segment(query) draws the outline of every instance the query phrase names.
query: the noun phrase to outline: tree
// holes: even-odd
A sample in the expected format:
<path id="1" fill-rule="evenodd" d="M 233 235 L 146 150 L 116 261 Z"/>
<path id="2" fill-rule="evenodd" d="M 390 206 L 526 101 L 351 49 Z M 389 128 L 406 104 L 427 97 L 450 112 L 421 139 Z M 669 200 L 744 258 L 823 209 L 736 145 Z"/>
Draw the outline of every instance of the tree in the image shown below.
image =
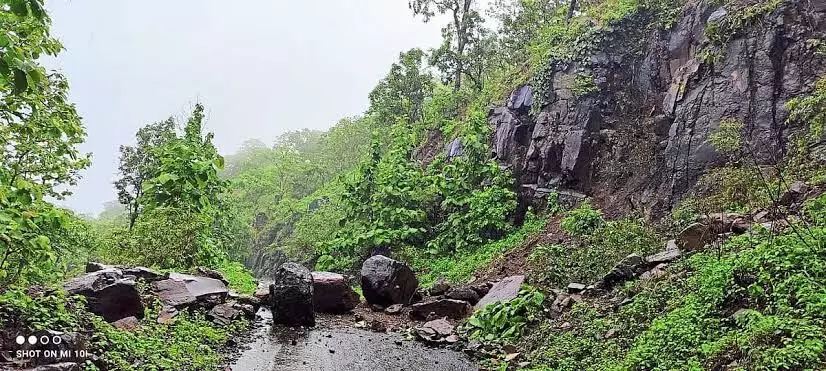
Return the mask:
<path id="1" fill-rule="evenodd" d="M 163 206 L 187 209 L 206 213 L 210 207 L 216 204 L 219 196 L 226 187 L 225 181 L 221 180 L 217 173 L 223 168 L 224 161 L 212 142 L 213 133 L 203 134 L 202 127 L 204 106 L 197 104 L 184 129 L 183 137 L 171 138 L 161 146 L 151 151 L 157 160 L 157 169 L 154 177 L 145 181 L 142 186 L 141 195 L 138 201 L 143 207 L 152 208 Z"/>
<path id="2" fill-rule="evenodd" d="M 384 127 L 389 127 L 399 118 L 405 119 L 408 124 L 415 122 L 421 118 L 424 100 L 432 94 L 433 88 L 433 76 L 424 70 L 423 62 L 424 52 L 420 49 L 413 49 L 400 54 L 398 62 L 393 64 L 387 76 L 381 80 L 369 95 L 371 113 L 375 114 L 379 123 Z"/>
<path id="3" fill-rule="evenodd" d="M 496 0 L 490 8 L 490 14 L 500 25 L 498 36 L 504 59 L 520 63 L 528 59 L 532 43 L 542 40 L 541 31 L 555 21 L 554 13 L 570 0 Z"/>
<path id="4" fill-rule="evenodd" d="M 4 9 L 0 13 L 0 152 L 4 160 L 0 165 L 0 286 L 37 280 L 48 276 L 55 267 L 56 254 L 46 231 L 62 227 L 66 222 L 66 216 L 42 198 L 46 195 L 61 199 L 70 193 L 68 189 L 59 189 L 63 185 L 76 183 L 79 171 L 88 166 L 90 156 L 81 154 L 76 147 L 85 139 L 86 134 L 74 106 L 67 101 L 68 84 L 63 76 L 55 72 L 49 73 L 37 62 L 42 55 L 55 56 L 62 48 L 59 42 L 49 35 L 50 20 L 44 12 L 42 0 L 5 0 L 0 3 Z"/>
<path id="5" fill-rule="evenodd" d="M 142 195 L 142 185 L 148 180 L 158 175 L 159 160 L 156 156 L 160 148 L 176 137 L 174 119 L 169 119 L 144 126 L 136 134 L 136 146 L 120 146 L 120 154 L 119 177 L 114 183 L 118 196 L 118 201 L 126 207 L 129 219 L 129 229 L 133 227 L 141 211 L 140 199 Z"/>
<path id="6" fill-rule="evenodd" d="M 462 87 L 462 76 L 468 72 L 468 64 L 473 63 L 468 57 L 467 52 L 472 45 L 479 40 L 482 30 L 483 19 L 474 8 L 474 0 L 409 0 L 409 6 L 415 15 L 421 15 L 427 23 L 434 15 L 450 13 L 453 21 L 442 29 L 442 33 L 444 41 L 441 47 L 432 52 L 431 65 L 435 66 L 451 80 L 456 92 Z"/>

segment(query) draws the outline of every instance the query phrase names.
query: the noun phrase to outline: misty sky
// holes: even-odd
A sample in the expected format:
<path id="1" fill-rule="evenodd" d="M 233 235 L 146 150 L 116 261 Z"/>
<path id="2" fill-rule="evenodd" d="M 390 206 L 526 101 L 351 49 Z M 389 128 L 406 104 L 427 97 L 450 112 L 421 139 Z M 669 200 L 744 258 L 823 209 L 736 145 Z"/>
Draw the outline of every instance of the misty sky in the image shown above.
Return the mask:
<path id="1" fill-rule="evenodd" d="M 282 132 L 304 128 L 326 129 L 342 117 L 362 113 L 367 107 L 367 94 L 386 73 L 401 51 L 414 47 L 430 48 L 439 44 L 441 26 L 437 20 L 427 25 L 412 17 L 405 0 L 246 0 L 242 1 L 180 0 L 50 0 L 47 5 L 53 20 L 52 32 L 67 48 L 55 61 L 47 61 L 47 66 L 61 70 L 70 79 L 70 100 L 76 104 L 88 132 L 88 138 L 81 150 L 93 153 L 93 165 L 85 171 L 71 198 L 60 203 L 82 213 L 95 214 L 102 209 L 102 203 L 116 198 L 112 183 L 117 169 L 118 145 L 133 143 L 135 131 L 141 126 L 170 116 L 185 117 L 195 102 L 203 102 L 207 109 L 207 129 L 215 132 L 215 141 L 222 153 L 233 153 L 245 139 L 259 138 L 268 143 Z"/>

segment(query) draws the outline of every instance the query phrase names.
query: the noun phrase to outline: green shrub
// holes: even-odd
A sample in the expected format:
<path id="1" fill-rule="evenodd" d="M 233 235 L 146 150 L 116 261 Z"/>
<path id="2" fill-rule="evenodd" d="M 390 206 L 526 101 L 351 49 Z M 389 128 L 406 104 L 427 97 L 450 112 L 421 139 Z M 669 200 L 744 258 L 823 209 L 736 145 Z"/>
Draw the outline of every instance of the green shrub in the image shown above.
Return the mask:
<path id="1" fill-rule="evenodd" d="M 470 339 L 477 339 L 489 343 L 508 343 L 520 337 L 527 326 L 536 320 L 538 315 L 541 311 L 545 296 L 540 291 L 526 286 L 521 289 L 517 297 L 508 301 L 500 301 L 489 305 L 473 314 L 463 325 L 460 331 L 466 332 Z"/>
<path id="2" fill-rule="evenodd" d="M 604 224 L 604 219 L 603 219 L 600 211 L 595 209 L 591 206 L 590 202 L 586 200 L 575 209 L 568 212 L 567 216 L 563 218 L 560 224 L 561 228 L 570 235 L 578 237 L 587 235 Z"/>
<path id="3" fill-rule="evenodd" d="M 216 325 L 206 319 L 201 311 L 184 311 L 177 316 L 173 324 L 167 325 L 156 323 L 161 305 L 156 301 L 149 305 L 139 328 L 132 332 L 120 330 L 105 322 L 102 318 L 87 312 L 83 298 L 78 296 L 68 297 L 59 290 L 28 293 L 20 289 L 9 289 L 0 295 L 0 326 L 4 329 L 17 329 L 27 332 L 50 330 L 91 334 L 91 353 L 97 356 L 98 360 L 90 360 L 84 365 L 86 369 L 129 370 L 166 370 L 170 371 L 185 370 L 196 371 L 217 369 L 227 361 L 219 350 L 235 334 L 247 328 L 250 323 L 246 320 L 238 320 L 227 326 Z"/>
<path id="4" fill-rule="evenodd" d="M 158 207 L 141 215 L 131 233 L 122 246 L 125 251 L 120 252 L 124 263 L 164 268 L 187 268 L 197 266 L 214 266 L 219 260 L 220 254 L 210 237 L 210 219 L 202 214 L 181 208 L 163 207 Z"/>
<path id="5" fill-rule="evenodd" d="M 250 271 L 243 266 L 243 264 L 237 262 L 225 261 L 218 266 L 217 269 L 228 282 L 229 289 L 232 289 L 241 294 L 245 294 L 249 295 L 254 294 L 257 287 L 257 281 Z"/>

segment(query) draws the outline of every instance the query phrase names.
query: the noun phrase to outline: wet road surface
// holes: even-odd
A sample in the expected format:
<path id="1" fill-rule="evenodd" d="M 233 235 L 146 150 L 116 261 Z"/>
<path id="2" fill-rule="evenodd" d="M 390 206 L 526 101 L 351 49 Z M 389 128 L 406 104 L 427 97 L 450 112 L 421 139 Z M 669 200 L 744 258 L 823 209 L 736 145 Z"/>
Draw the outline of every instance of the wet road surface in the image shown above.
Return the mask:
<path id="1" fill-rule="evenodd" d="M 452 371 L 479 370 L 476 366 L 461 353 L 439 348 L 430 348 L 417 341 L 406 341 L 401 334 L 372 332 L 334 323 L 328 319 L 320 318 L 316 327 L 312 329 L 290 329 L 279 326 L 271 327 L 271 314 L 267 311 L 260 311 L 263 322 L 251 335 L 254 340 L 230 368 L 234 371 L 279 371 L 283 370 L 312 371 L 348 371 L 362 370 L 369 371 L 400 370 L 413 371 L 448 370 Z"/>

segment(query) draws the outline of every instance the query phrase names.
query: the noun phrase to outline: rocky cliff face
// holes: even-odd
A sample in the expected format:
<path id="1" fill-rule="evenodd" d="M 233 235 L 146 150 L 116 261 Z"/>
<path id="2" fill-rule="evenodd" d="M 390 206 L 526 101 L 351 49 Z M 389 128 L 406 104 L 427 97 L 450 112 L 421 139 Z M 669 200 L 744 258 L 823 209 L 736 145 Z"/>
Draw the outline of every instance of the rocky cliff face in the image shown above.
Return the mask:
<path id="1" fill-rule="evenodd" d="M 781 160 L 789 136 L 799 125 L 788 121 L 784 104 L 793 97 L 812 92 L 816 80 L 826 71 L 826 64 L 818 42 L 826 33 L 826 0 L 787 0 L 753 19 L 738 19 L 744 9 L 728 9 L 703 1 L 687 4 L 670 29 L 653 28 L 648 31 L 631 21 L 615 27 L 582 62 L 553 63 L 540 98 L 537 86 L 525 86 L 513 92 L 506 106 L 491 109 L 490 121 L 495 127 L 493 142 L 494 155 L 502 164 L 510 167 L 516 176 L 523 204 L 535 203 L 554 188 L 583 193 L 595 198 L 609 212 L 629 209 L 655 215 L 668 211 L 687 193 L 706 170 L 724 163 L 726 159 L 709 144 L 709 136 L 725 119 L 743 122 L 743 137 L 758 162 L 771 164 Z M 722 30 L 723 35 L 709 35 L 711 29 Z M 731 28 L 738 21 L 743 21 L 739 29 Z M 582 86 L 593 77 L 593 86 Z"/>

